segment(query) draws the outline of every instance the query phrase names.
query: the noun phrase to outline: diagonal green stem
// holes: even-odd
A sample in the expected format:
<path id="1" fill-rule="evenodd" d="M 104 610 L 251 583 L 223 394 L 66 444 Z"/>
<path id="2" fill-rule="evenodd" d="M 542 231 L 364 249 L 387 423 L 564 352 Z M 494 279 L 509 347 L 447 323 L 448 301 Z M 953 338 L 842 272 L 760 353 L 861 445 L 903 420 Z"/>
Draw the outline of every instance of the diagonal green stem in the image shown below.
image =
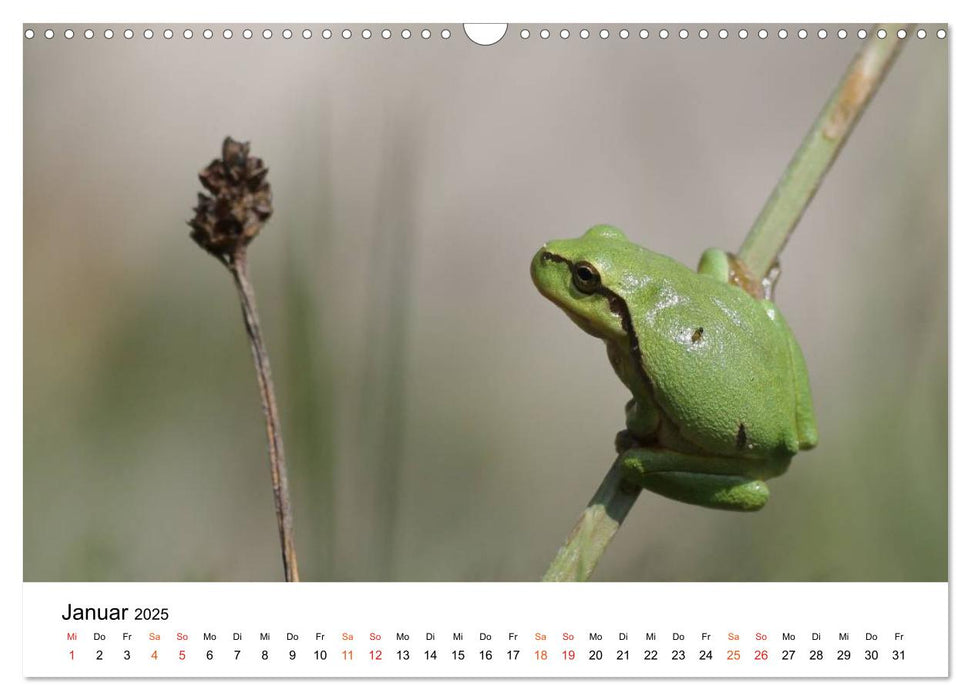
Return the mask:
<path id="1" fill-rule="evenodd" d="M 749 232 L 739 252 L 740 257 L 754 281 L 766 276 L 862 113 L 892 65 L 904 42 L 897 34 L 902 29 L 908 36 L 912 27 L 901 24 L 875 26 L 799 147 Z M 885 38 L 878 37 L 881 30 L 886 32 Z"/>
<path id="2" fill-rule="evenodd" d="M 872 30 L 789 164 L 744 241 L 738 256 L 754 280 L 760 280 L 766 276 L 866 106 L 882 82 L 903 44 L 898 32 L 912 33 L 912 25 L 876 25 Z M 615 461 L 607 475 L 543 577 L 544 581 L 587 581 L 636 499 L 640 490 L 623 480 L 619 462 Z M 884 39 L 878 34 L 885 31 Z"/>
<path id="3" fill-rule="evenodd" d="M 624 481 L 622 470 L 618 459 L 611 468 L 572 531 L 566 542 L 560 549 L 543 577 L 543 581 L 584 581 L 588 579 L 640 493 L 640 488 Z"/>

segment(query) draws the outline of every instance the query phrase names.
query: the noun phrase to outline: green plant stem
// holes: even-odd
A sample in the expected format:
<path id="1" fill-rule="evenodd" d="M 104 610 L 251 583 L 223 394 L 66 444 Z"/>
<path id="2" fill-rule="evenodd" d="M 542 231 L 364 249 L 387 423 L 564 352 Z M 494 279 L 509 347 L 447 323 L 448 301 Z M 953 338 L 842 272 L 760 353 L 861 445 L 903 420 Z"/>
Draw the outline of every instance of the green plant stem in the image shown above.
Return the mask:
<path id="1" fill-rule="evenodd" d="M 266 425 L 272 485 L 286 582 L 299 582 L 298 567 L 293 532 L 293 523 L 282 435 L 268 356 L 262 337 L 257 311 L 255 293 L 249 280 L 246 252 L 246 248 L 242 248 L 226 262 L 237 288 L 255 367 Z"/>
<path id="2" fill-rule="evenodd" d="M 560 549 L 543 577 L 543 581 L 584 581 L 588 579 L 640 493 L 640 488 L 624 481 L 619 459 L 612 466 L 595 494 L 582 514 L 566 542 Z"/>
<path id="3" fill-rule="evenodd" d="M 787 167 L 744 241 L 738 256 L 754 280 L 760 280 L 766 276 L 862 113 L 889 70 L 903 43 L 896 33 L 903 28 L 909 37 L 912 25 L 877 25 L 871 29 L 866 40 Z M 636 499 L 640 489 L 624 480 L 616 460 L 564 544 L 557 553 L 544 576 L 543 581 L 587 581 Z M 887 33 L 881 40 L 878 33 L 881 29 Z"/>
<path id="4" fill-rule="evenodd" d="M 865 108 L 889 71 L 905 40 L 898 37 L 897 32 L 903 29 L 909 36 L 912 27 L 901 23 L 875 26 L 802 142 L 746 237 L 738 255 L 754 280 L 759 281 L 766 276 Z M 880 29 L 886 32 L 885 38 L 878 38 Z"/>

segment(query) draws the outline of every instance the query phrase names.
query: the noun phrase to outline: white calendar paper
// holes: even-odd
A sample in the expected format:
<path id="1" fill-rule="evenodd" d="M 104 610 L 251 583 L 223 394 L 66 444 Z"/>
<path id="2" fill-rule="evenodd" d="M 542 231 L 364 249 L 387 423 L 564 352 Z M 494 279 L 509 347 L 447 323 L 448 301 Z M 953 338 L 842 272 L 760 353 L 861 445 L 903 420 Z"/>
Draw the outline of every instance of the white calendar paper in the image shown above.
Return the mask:
<path id="1" fill-rule="evenodd" d="M 283 592 L 278 584 L 25 584 L 25 615 L 33 622 L 25 635 L 25 675 L 33 677 L 229 677 L 945 677 L 948 673 L 947 584 L 576 584 L 301 584 Z"/>

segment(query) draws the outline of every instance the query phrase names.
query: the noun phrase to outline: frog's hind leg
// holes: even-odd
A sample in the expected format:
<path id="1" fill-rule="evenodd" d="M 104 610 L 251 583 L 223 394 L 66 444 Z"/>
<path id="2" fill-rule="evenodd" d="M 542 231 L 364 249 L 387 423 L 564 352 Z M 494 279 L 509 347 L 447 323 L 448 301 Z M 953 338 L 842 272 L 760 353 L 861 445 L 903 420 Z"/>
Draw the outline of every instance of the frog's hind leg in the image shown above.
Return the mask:
<path id="1" fill-rule="evenodd" d="M 667 497 L 687 503 L 724 510 L 749 512 L 761 509 L 769 499 L 769 491 L 764 481 L 758 478 L 740 475 L 752 469 L 752 461 L 740 458 L 694 455 L 653 448 L 632 448 L 619 457 L 627 479 L 646 489 Z"/>
<path id="2" fill-rule="evenodd" d="M 814 448 L 818 441 L 817 428 L 808 376 L 808 372 L 803 354 L 791 333 L 788 337 L 789 348 L 793 366 L 795 382 L 796 402 L 796 424 L 800 449 L 805 450 Z"/>
<path id="3" fill-rule="evenodd" d="M 801 349 L 784 318 L 772 302 L 767 300 L 762 302 L 773 322 L 781 328 L 787 341 L 795 392 L 795 418 L 798 449 L 805 450 L 815 447 L 818 441 L 817 427 L 809 382 L 809 377 L 805 359 Z"/>

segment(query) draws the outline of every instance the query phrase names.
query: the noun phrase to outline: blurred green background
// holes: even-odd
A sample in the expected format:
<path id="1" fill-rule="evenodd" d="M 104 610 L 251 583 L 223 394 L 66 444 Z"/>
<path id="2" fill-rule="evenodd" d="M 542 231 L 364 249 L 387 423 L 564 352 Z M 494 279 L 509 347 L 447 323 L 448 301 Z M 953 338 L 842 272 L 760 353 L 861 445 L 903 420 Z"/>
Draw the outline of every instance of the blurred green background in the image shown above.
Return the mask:
<path id="1" fill-rule="evenodd" d="M 692 265 L 708 245 L 736 250 L 786 163 L 861 42 L 851 37 L 796 39 L 796 31 L 728 40 L 652 36 L 609 39 L 571 37 L 523 40 L 515 25 L 495 47 L 475 47 L 455 25 L 450 38 L 412 39 L 359 39 L 300 37 L 267 40 L 200 36 L 163 40 L 159 24 L 154 39 L 103 37 L 63 39 L 24 41 L 24 573 L 26 580 L 278 580 L 281 568 L 257 387 L 230 276 L 187 237 L 199 169 L 216 156 L 225 135 L 248 141 L 269 166 L 276 212 L 251 252 L 252 271 L 281 402 L 303 578 L 324 580 L 536 580 L 541 574 L 610 464 L 627 394 L 610 369 L 601 343 L 585 335 L 535 291 L 527 265 L 540 244 L 607 222 L 621 226 L 633 240 Z M 807 356 L 818 415 L 820 446 L 797 457 L 759 514 L 723 514 L 643 494 L 597 571 L 599 580 L 947 580 L 947 211 L 948 169 L 947 43 L 930 35 L 910 41 L 785 249 L 777 298 Z"/>

